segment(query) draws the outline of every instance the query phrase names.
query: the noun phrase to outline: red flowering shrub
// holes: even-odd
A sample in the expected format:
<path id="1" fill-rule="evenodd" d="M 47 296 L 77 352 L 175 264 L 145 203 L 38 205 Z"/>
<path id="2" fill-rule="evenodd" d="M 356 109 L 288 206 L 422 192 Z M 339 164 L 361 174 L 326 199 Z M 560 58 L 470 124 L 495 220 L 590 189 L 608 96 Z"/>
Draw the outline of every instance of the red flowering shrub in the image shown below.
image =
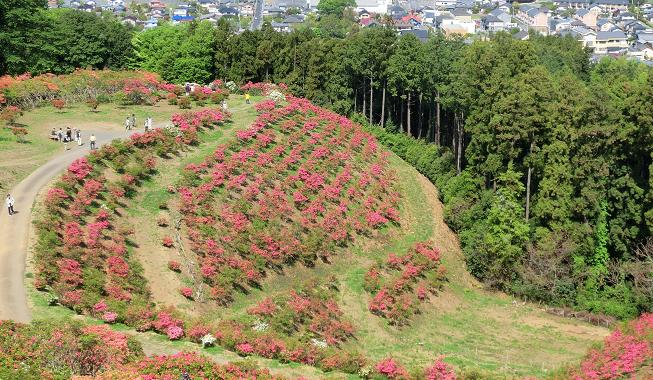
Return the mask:
<path id="1" fill-rule="evenodd" d="M 185 297 L 191 299 L 193 298 L 193 290 L 189 287 L 183 287 L 179 289 L 180 294 Z"/>
<path id="2" fill-rule="evenodd" d="M 173 271 L 178 272 L 179 272 L 181 267 L 180 263 L 174 260 L 172 260 L 168 262 L 168 268 Z"/>
<path id="3" fill-rule="evenodd" d="M 384 376 L 389 379 L 410 379 L 410 375 L 409 375 L 407 370 L 393 359 L 391 358 L 386 358 L 377 363 L 374 367 L 376 373 L 380 375 Z"/>
<path id="4" fill-rule="evenodd" d="M 364 277 L 364 288 L 373 295 L 368 305 L 368 309 L 375 314 L 390 319 L 393 324 L 400 325 L 409 323 L 410 318 L 417 312 L 419 303 L 426 301 L 430 292 L 437 290 L 445 279 L 445 271 L 440 262 L 440 254 L 438 249 L 426 243 L 418 243 L 404 255 L 400 257 L 390 252 L 384 264 L 370 268 Z"/>
<path id="5" fill-rule="evenodd" d="M 171 237 L 167 236 L 165 236 L 162 240 L 162 245 L 165 247 L 169 247 L 167 248 L 173 247 L 174 243 L 173 239 Z"/>
<path id="6" fill-rule="evenodd" d="M 310 281 L 297 291 L 291 290 L 287 296 L 280 296 L 275 300 L 267 298 L 248 310 L 249 314 L 257 316 L 263 321 L 269 324 L 274 331 L 282 335 L 292 336 L 301 340 L 308 340 L 313 337 L 322 340 L 325 346 L 336 346 L 354 336 L 354 329 L 352 324 L 342 318 L 343 313 L 333 300 L 337 292 L 330 286 L 313 281 Z"/>
<path id="7" fill-rule="evenodd" d="M 60 110 L 64 108 L 65 104 L 64 100 L 60 99 L 55 99 L 51 101 L 52 106 Z"/>
<path id="8" fill-rule="evenodd" d="M 424 371 L 424 380 L 456 380 L 456 374 L 451 366 L 442 361 L 442 358 L 438 358 L 431 366 L 427 367 Z"/>
<path id="9" fill-rule="evenodd" d="M 234 380 L 249 379 L 266 380 L 281 379 L 278 377 L 270 375 L 268 371 L 241 367 L 235 364 L 228 364 L 220 365 L 208 358 L 201 356 L 196 353 L 185 353 L 180 353 L 168 356 L 156 356 L 142 360 L 121 370 L 117 375 L 122 375 L 127 374 L 127 378 L 136 378 L 145 380 L 166 379 L 180 379 L 184 373 L 190 374 L 192 378 L 199 374 L 203 377 L 209 379 Z"/>
<path id="10" fill-rule="evenodd" d="M 643 314 L 637 319 L 629 322 L 622 327 L 617 329 L 605 339 L 602 347 L 590 350 L 578 369 L 570 370 L 570 377 L 575 380 L 594 380 L 628 378 L 640 378 L 635 375 L 646 366 L 650 366 L 653 355 L 653 314 Z"/>
<path id="11" fill-rule="evenodd" d="M 142 358 L 143 354 L 138 342 L 121 333 L 115 332 L 103 325 L 85 326 L 79 323 L 56 321 L 56 323 L 42 321 L 28 325 L 19 324 L 11 321 L 0 321 L 0 360 L 3 378 L 12 379 L 54 379 L 75 377 L 75 375 L 97 376 L 105 371 L 124 366 Z"/>
<path id="12" fill-rule="evenodd" d="M 348 119 L 313 105 L 306 100 L 288 97 L 286 106 L 280 107 L 273 101 L 263 102 L 257 106 L 264 111 L 249 128 L 237 132 L 237 141 L 219 146 L 200 163 L 188 165 L 184 171 L 184 181 L 178 189 L 179 201 L 193 249 L 197 255 L 203 279 L 211 288 L 212 298 L 223 304 L 230 301 L 232 289 L 240 289 L 257 284 L 265 276 L 264 269 L 299 261 L 309 264 L 332 255 L 337 247 L 346 245 L 359 235 L 368 235 L 397 221 L 398 193 L 393 189 L 394 175 L 387 167 L 386 155 L 380 151 L 374 138 Z M 200 121 L 193 122 L 181 114 L 172 118 L 181 130 L 192 130 Z M 275 229 L 256 228 L 256 222 L 280 227 Z M 259 88 L 248 83 L 244 90 Z M 243 201 L 252 206 L 243 208 Z"/>
<path id="13" fill-rule="evenodd" d="M 78 180 L 82 180 L 88 176 L 92 172 L 93 168 L 89 163 L 86 157 L 81 158 L 76 160 L 68 167 L 68 172 L 72 174 Z"/>

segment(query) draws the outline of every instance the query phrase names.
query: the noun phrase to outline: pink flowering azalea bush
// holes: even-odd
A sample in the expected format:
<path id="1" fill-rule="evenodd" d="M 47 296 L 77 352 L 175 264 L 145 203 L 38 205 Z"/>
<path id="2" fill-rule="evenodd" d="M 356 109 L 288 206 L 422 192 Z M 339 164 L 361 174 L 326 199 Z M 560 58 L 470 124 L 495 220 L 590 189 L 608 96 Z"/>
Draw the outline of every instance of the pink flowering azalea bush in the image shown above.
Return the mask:
<path id="1" fill-rule="evenodd" d="M 226 364 L 217 364 L 208 358 L 194 353 L 181 352 L 173 355 L 154 356 L 149 358 L 142 359 L 114 372 L 110 371 L 106 372 L 106 378 L 126 378 L 148 380 L 168 379 L 173 380 L 181 379 L 184 374 L 189 374 L 191 379 L 200 378 L 210 379 L 233 380 L 249 379 L 266 380 L 281 379 L 280 377 L 271 375 L 267 370 L 262 370 L 256 369 L 249 365 L 244 366 L 230 363 Z"/>
<path id="2" fill-rule="evenodd" d="M 427 300 L 429 293 L 436 291 L 446 279 L 446 272 L 440 258 L 440 251 L 430 243 L 417 243 L 405 254 L 400 256 L 390 253 L 383 263 L 372 266 L 365 275 L 364 282 L 364 287 L 372 296 L 367 307 L 372 313 L 387 318 L 395 325 L 404 325 L 409 323 L 412 316 L 419 311 L 419 304 Z"/>
<path id="3" fill-rule="evenodd" d="M 97 376 L 108 370 L 130 364 L 142 358 L 143 353 L 138 342 L 122 333 L 112 331 L 106 325 L 85 326 L 77 322 L 50 322 L 42 321 L 27 325 L 8 321 L 0 321 L 0 360 L 3 375 L 8 379 L 62 379 L 77 375 Z"/>
<path id="4" fill-rule="evenodd" d="M 249 314 L 257 317 L 268 325 L 280 335 L 292 336 L 301 340 L 309 340 L 313 337 L 323 341 L 326 346 L 337 346 L 354 336 L 355 331 L 353 325 L 344 319 L 342 311 L 334 300 L 338 292 L 332 286 L 314 281 L 310 281 L 300 289 L 291 291 L 285 296 L 280 296 L 274 300 L 267 298 L 248 310 Z"/>
<path id="5" fill-rule="evenodd" d="M 298 262 L 311 265 L 320 259 L 325 260 L 358 237 L 378 235 L 379 231 L 399 222 L 399 195 L 394 186 L 396 176 L 388 167 L 387 154 L 381 150 L 374 138 L 348 119 L 316 106 L 305 100 L 288 96 L 283 106 L 267 107 L 247 129 L 238 131 L 236 140 L 219 146 L 201 162 L 188 165 L 184 171 L 184 179 L 177 188 L 178 201 L 187 229 L 192 251 L 197 255 L 203 280 L 210 287 L 209 296 L 220 305 L 231 303 L 234 290 L 259 285 L 265 276 L 265 269 Z M 179 120 L 180 128 L 191 128 L 193 122 Z"/>
<path id="6" fill-rule="evenodd" d="M 653 314 L 645 313 L 635 320 L 629 322 L 622 327 L 618 328 L 604 340 L 602 347 L 590 350 L 578 368 L 570 370 L 570 378 L 574 380 L 593 380 L 637 378 L 646 378 L 637 375 L 647 367 L 650 375 L 650 367 L 653 363 Z"/>
<path id="7" fill-rule="evenodd" d="M 35 254 L 36 268 L 35 284 L 41 289 L 48 289 L 56 295 L 59 303 L 80 313 L 87 313 L 107 323 L 125 323 L 143 331 L 153 328 L 171 339 L 181 339 L 184 335 L 183 323 L 177 319 L 167 320 L 153 310 L 147 285 L 142 273 L 141 265 L 131 256 L 129 248 L 133 227 L 125 223 L 116 210 L 128 203 L 143 181 L 156 172 L 159 161 L 156 157 L 165 157 L 182 149 L 185 143 L 182 135 L 167 129 L 156 129 L 143 133 L 138 133 L 123 141 L 116 141 L 92 152 L 89 156 L 75 160 L 54 187 L 47 193 L 45 211 L 38 223 L 39 243 Z M 183 117 L 196 132 L 203 128 L 212 128 L 227 121 L 229 117 L 216 110 L 204 110 Z M 171 245 L 173 239 L 167 238 L 163 243 Z M 172 270 L 179 270 L 179 265 L 172 263 Z M 137 82 L 129 82 L 139 92 Z M 153 83 L 144 84 L 148 89 Z"/>

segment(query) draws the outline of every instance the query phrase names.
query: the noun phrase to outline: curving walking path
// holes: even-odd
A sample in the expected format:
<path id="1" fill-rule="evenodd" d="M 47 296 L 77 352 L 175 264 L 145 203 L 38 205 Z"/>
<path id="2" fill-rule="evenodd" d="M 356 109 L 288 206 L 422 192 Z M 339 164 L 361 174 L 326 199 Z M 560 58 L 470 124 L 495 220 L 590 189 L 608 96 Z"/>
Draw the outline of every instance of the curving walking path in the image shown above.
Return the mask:
<path id="1" fill-rule="evenodd" d="M 28 305 L 26 291 L 24 284 L 26 254 L 28 249 L 28 239 L 30 227 L 32 207 L 39 191 L 64 170 L 75 160 L 89 153 L 88 135 L 95 134 L 98 146 L 117 138 L 128 137 L 132 132 L 85 131 L 86 141 L 80 148 L 73 142 L 68 144 L 72 149 L 56 156 L 33 172 L 10 191 L 15 200 L 14 210 L 18 213 L 9 217 L 5 202 L 6 194 L 2 194 L 2 208 L 0 212 L 0 320 L 11 319 L 20 322 L 29 322 L 31 318 L 31 313 Z"/>

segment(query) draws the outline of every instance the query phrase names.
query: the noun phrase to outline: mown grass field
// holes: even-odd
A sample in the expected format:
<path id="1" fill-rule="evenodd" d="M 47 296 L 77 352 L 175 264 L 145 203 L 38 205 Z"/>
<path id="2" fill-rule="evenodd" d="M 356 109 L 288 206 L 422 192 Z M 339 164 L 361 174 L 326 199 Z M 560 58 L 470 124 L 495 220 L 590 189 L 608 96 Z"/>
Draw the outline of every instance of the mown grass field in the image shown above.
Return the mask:
<path id="1" fill-rule="evenodd" d="M 101 131 L 122 130 L 125 118 L 134 112 L 137 123 L 136 127 L 142 130 L 144 121 L 147 116 L 152 116 L 155 127 L 168 124 L 172 114 L 183 111 L 176 106 L 170 105 L 164 102 L 160 102 L 154 106 L 121 106 L 114 104 L 101 104 L 95 112 L 91 111 L 89 107 L 84 104 L 71 104 L 60 110 L 50 106 L 41 107 L 24 113 L 22 117 L 18 118 L 17 123 L 24 125 L 28 130 L 25 143 L 18 143 L 8 128 L 0 128 L 0 191 L 10 189 L 24 178 L 36 168 L 55 155 L 63 153 L 63 145 L 49 139 L 50 130 L 62 128 L 65 132 L 66 127 L 77 128 L 82 131 L 82 140 L 87 143 L 89 135 L 88 130 Z M 76 148 L 73 144 L 69 144 L 72 149 Z"/>
<path id="2" fill-rule="evenodd" d="M 188 301 L 177 293 L 177 288 L 189 282 L 188 273 L 177 274 L 168 270 L 165 264 L 178 253 L 161 247 L 160 241 L 167 231 L 157 226 L 157 218 L 175 213 L 173 204 L 169 211 L 159 209 L 163 202 L 172 203 L 174 196 L 167 192 L 167 186 L 176 182 L 186 164 L 201 161 L 216 145 L 233 137 L 236 131 L 247 127 L 256 117 L 254 109 L 239 99 L 230 101 L 233 122 L 224 128 L 202 132 L 202 144 L 161 166 L 159 173 L 144 184 L 125 215 L 137 229 L 135 239 L 138 243 L 136 255 L 143 265 L 155 300 L 161 304 L 174 306 L 193 315 L 209 315 L 215 319 L 244 317 L 247 309 L 262 299 L 295 288 L 309 278 L 336 277 L 340 288 L 338 303 L 357 329 L 356 339 L 345 344 L 365 354 L 374 361 L 391 355 L 408 366 L 424 366 L 440 355 L 446 355 L 445 361 L 461 369 L 484 371 L 499 378 L 534 376 L 543 377 L 566 363 L 577 361 L 591 345 L 601 340 L 609 331 L 579 321 L 551 316 L 533 304 L 519 302 L 503 294 L 485 291 L 466 271 L 456 236 L 445 225 L 442 218 L 442 206 L 437 198 L 437 190 L 411 167 L 394 155 L 390 162 L 397 175 L 397 182 L 403 197 L 401 208 L 402 225 L 398 228 L 381 230 L 376 237 L 357 240 L 354 245 L 336 255 L 330 264 L 318 263 L 313 269 L 299 265 L 285 269 L 283 274 L 268 275 L 261 289 L 254 289 L 247 294 L 239 294 L 228 308 Z M 393 252 L 403 252 L 417 241 L 433 240 L 442 250 L 449 280 L 442 291 L 430 299 L 409 326 L 399 328 L 388 324 L 386 320 L 373 315 L 367 310 L 368 294 L 363 289 L 363 278 L 369 265 Z M 60 114 L 48 107 L 28 113 L 19 121 L 30 125 L 34 146 L 49 146 L 47 141 L 39 141 L 37 131 L 45 136 L 55 123 L 106 125 L 115 129 L 131 110 L 110 108 L 91 114 L 85 106 L 75 106 Z M 34 290 L 27 274 L 27 282 L 33 304 L 35 318 L 72 318 L 74 313 L 65 308 L 47 306 L 47 296 Z M 184 349 L 200 350 L 198 346 L 189 343 L 169 342 L 163 337 L 148 333 L 137 335 L 148 353 L 169 353 Z M 326 374 L 311 367 L 285 364 L 265 359 L 250 359 L 276 371 L 291 376 L 344 378 L 341 374 Z M 134 108 L 138 121 L 150 112 L 156 124 L 179 109 L 163 105 L 159 108 Z M 218 348 L 205 351 L 219 362 L 240 360 L 237 354 Z M 30 163 L 32 168 L 57 152 L 47 151 Z M 18 156 L 24 154 L 13 149 L 6 150 Z M 10 144 L 0 141 L 1 150 Z M 26 176 L 30 166 L 23 169 Z M 127 329 L 117 324 L 116 329 Z"/>

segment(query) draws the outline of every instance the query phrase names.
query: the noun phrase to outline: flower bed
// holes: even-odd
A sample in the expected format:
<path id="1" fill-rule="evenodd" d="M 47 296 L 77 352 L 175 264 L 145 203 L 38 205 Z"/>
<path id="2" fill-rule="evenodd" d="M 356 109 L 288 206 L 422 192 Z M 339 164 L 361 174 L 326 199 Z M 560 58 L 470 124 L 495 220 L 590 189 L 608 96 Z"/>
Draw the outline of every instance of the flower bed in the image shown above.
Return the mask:
<path id="1" fill-rule="evenodd" d="M 159 84 L 159 78 L 156 74 L 140 71 L 81 70 L 81 69 L 70 74 L 62 75 L 45 74 L 33 77 L 28 74 L 15 77 L 7 76 L 0 77 L 0 107 L 6 105 L 13 105 L 25 109 L 30 109 L 53 101 L 69 103 L 100 99 L 104 98 L 107 102 L 111 97 L 119 93 L 132 104 L 145 104 Z"/>
<path id="2" fill-rule="evenodd" d="M 377 230 L 397 222 L 399 195 L 393 188 L 394 174 L 387 166 L 386 154 L 379 149 L 375 140 L 346 118 L 315 106 L 306 100 L 289 97 L 288 103 L 281 107 L 272 102 L 250 127 L 237 133 L 238 140 L 219 147 L 201 163 L 185 167 L 184 179 L 178 190 L 183 220 L 188 228 L 192 251 L 197 255 L 204 281 L 210 288 L 211 297 L 220 304 L 230 303 L 234 289 L 256 286 L 262 281 L 268 268 L 276 268 L 299 261 L 311 266 L 318 259 L 326 260 L 359 235 L 374 235 Z"/>
<path id="3" fill-rule="evenodd" d="M 445 279 L 446 271 L 440 260 L 440 253 L 438 249 L 427 243 L 417 243 L 406 254 L 399 256 L 391 253 L 383 263 L 371 267 L 365 275 L 364 288 L 373 295 L 367 307 L 372 313 L 389 319 L 394 325 L 404 325 L 409 323 L 411 317 L 419 311 L 419 304 L 426 301 L 430 293 L 440 288 Z"/>
<path id="4" fill-rule="evenodd" d="M 50 290 L 57 296 L 60 303 L 81 313 L 88 313 L 109 323 L 123 322 L 142 330 L 154 328 L 166 334 L 172 339 L 180 339 L 184 334 L 182 322 L 159 328 L 164 322 L 152 310 L 149 292 L 139 263 L 130 256 L 129 238 L 134 228 L 122 223 L 117 211 L 123 207 L 142 181 L 153 174 L 161 157 L 165 157 L 197 141 L 193 136 L 202 128 L 213 128 L 227 120 L 227 116 L 212 110 L 192 114 L 172 116 L 176 120 L 190 121 L 188 125 L 178 121 L 176 129 L 157 129 L 141 134 L 133 134 L 129 140 L 115 142 L 73 162 L 57 184 L 48 191 L 45 203 L 46 214 L 38 221 L 39 239 L 35 256 L 37 273 L 34 281 L 37 288 Z M 112 173 L 111 177 L 116 179 L 110 181 L 104 178 L 103 173 Z M 172 270 L 179 270 L 179 266 L 172 264 Z"/>
<path id="5" fill-rule="evenodd" d="M 275 298 L 267 298 L 248 310 L 249 314 L 258 317 L 254 329 L 264 330 L 268 329 L 282 335 L 313 343 L 317 347 L 337 346 L 354 336 L 354 329 L 351 323 L 343 319 L 343 314 L 334 299 L 337 294 L 337 289 L 335 285 L 321 284 L 311 280 L 299 290 L 291 290 L 288 295 Z"/>
<path id="6" fill-rule="evenodd" d="M 36 322 L 30 326 L 9 321 L 0 321 L 0 377 L 11 379 L 31 379 L 68 378 L 73 375 L 96 375 L 108 369 L 124 365 L 141 358 L 143 354 L 139 343 L 123 334 L 111 331 L 107 326 L 85 326 L 76 322 Z"/>

